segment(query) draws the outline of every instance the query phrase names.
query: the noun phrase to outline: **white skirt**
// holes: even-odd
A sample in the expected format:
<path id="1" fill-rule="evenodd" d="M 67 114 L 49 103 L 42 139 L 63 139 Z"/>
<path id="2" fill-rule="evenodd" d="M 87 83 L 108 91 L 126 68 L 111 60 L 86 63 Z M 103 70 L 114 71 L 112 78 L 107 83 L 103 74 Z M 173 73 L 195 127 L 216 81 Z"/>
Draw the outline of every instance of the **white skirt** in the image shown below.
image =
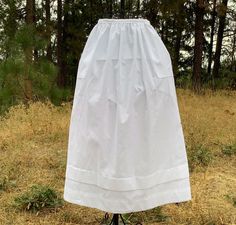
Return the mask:
<path id="1" fill-rule="evenodd" d="M 64 199 L 71 203 L 99 209 L 111 213 L 126 213 L 147 210 L 161 205 L 191 200 L 191 195 L 188 164 L 184 138 L 178 105 L 170 55 L 158 34 L 147 19 L 99 19 L 89 36 L 79 62 L 69 132 L 66 173 L 64 191 Z"/>

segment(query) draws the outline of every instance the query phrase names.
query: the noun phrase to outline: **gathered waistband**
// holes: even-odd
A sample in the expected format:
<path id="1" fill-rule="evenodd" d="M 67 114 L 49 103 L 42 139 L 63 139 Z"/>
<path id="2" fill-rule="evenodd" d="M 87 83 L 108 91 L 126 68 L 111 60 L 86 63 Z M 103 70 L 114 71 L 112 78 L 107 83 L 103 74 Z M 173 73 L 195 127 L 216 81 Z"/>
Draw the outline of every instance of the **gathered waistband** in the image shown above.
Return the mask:
<path id="1" fill-rule="evenodd" d="M 99 18 L 98 23 L 145 23 L 150 24 L 150 21 L 146 19 L 142 18 L 130 19 L 117 19 L 103 18 L 105 19 L 100 19 Z"/>

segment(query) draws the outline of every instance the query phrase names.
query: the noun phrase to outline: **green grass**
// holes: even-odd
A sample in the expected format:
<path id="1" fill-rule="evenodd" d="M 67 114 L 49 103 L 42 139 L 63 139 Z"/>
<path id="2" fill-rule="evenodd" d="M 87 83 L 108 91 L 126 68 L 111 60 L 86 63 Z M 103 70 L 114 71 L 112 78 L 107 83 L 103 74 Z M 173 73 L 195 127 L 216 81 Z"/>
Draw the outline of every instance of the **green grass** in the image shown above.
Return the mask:
<path id="1" fill-rule="evenodd" d="M 37 212 L 45 208 L 55 208 L 63 205 L 63 201 L 58 195 L 56 191 L 51 188 L 47 186 L 37 185 L 33 185 L 28 191 L 14 198 L 14 202 L 13 205 L 17 207 L 16 208 L 27 211 Z"/>
<path id="2" fill-rule="evenodd" d="M 213 155 L 210 150 L 201 144 L 198 144 L 192 147 L 192 148 L 188 150 L 189 152 L 188 156 L 190 170 L 191 172 L 197 167 L 202 166 L 200 167 L 205 167 L 210 166 L 208 165 L 212 162 L 213 156 Z"/>
<path id="3" fill-rule="evenodd" d="M 224 146 L 222 149 L 222 153 L 225 155 L 230 156 L 236 155 L 236 143 L 233 144 Z"/>

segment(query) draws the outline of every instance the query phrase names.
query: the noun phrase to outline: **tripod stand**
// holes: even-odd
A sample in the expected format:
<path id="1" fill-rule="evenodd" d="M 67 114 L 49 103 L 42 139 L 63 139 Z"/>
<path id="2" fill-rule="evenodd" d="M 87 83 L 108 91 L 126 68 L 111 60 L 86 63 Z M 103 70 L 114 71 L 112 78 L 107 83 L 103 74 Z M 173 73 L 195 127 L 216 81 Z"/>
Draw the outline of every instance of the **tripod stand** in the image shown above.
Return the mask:
<path id="1" fill-rule="evenodd" d="M 110 221 L 109 225 L 126 225 L 126 224 L 123 217 L 122 218 L 122 214 L 113 214 L 113 216 L 111 222 Z M 109 215 L 107 212 L 105 215 L 105 220 L 108 220 L 109 216 Z M 119 224 L 119 216 L 121 218 L 122 222 L 122 224 Z M 138 223 L 135 224 L 137 225 L 142 225 L 142 224 L 138 222 Z"/>
<path id="2" fill-rule="evenodd" d="M 121 219 L 124 225 L 125 225 L 124 219 L 123 218 L 121 214 L 113 214 L 113 216 L 110 224 L 108 225 L 119 225 L 119 215 Z"/>

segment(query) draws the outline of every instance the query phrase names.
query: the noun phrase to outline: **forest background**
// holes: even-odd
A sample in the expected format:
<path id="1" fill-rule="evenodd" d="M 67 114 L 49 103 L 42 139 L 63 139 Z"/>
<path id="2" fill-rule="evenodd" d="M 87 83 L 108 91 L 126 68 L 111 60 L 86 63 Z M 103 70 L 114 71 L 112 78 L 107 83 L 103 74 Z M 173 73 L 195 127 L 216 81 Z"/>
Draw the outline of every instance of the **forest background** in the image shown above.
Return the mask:
<path id="1" fill-rule="evenodd" d="M 43 100 L 48 98 L 57 105 L 64 101 L 72 100 L 75 86 L 79 59 L 88 36 L 91 30 L 100 18 L 147 18 L 157 31 L 170 53 L 177 87 L 182 88 L 189 88 L 199 95 L 206 87 L 213 90 L 222 89 L 235 89 L 236 81 L 236 0 L 125 0 L 29 0 L 25 1 L 17 0 L 0 0 L 0 112 L 4 111 L 10 106 L 16 104 L 20 101 L 28 102 L 30 100 Z"/>

